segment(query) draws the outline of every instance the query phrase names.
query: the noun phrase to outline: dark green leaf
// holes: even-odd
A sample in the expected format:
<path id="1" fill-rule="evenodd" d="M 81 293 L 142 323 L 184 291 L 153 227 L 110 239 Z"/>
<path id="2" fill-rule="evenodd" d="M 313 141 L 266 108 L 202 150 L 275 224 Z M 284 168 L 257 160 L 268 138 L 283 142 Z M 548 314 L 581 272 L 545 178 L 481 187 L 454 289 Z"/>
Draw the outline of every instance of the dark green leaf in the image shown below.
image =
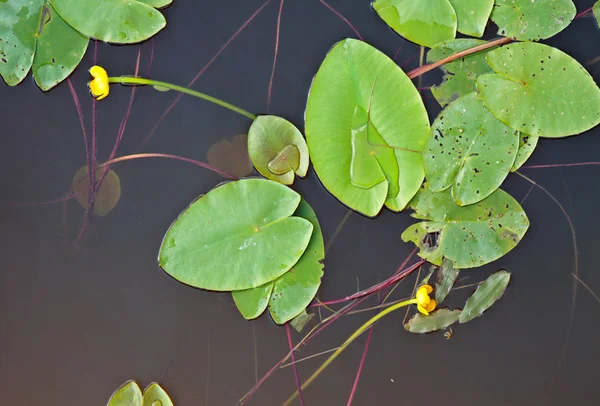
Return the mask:
<path id="1" fill-rule="evenodd" d="M 426 316 L 420 313 L 415 314 L 404 326 L 407 331 L 414 333 L 421 333 L 419 334 L 434 332 L 446 328 L 456 322 L 459 318 L 461 311 L 459 310 L 440 309 L 433 312 Z"/>
<path id="2" fill-rule="evenodd" d="M 459 319 L 459 323 L 465 323 L 479 316 L 495 303 L 502 296 L 510 281 L 510 273 L 502 270 L 495 273 L 489 277 L 482 283 L 478 287 L 471 297 L 467 301 L 465 307 L 462 312 Z"/>
<path id="3" fill-rule="evenodd" d="M 476 37 L 481 37 L 484 32 L 494 5 L 494 0 L 449 0 L 453 7 L 456 13 L 458 22 L 457 31 L 463 34 Z"/>
<path id="4" fill-rule="evenodd" d="M 436 284 L 435 295 L 435 299 L 438 305 L 438 306 L 442 303 L 449 293 L 453 286 L 459 273 L 459 269 L 455 268 L 454 267 L 451 260 L 444 258 L 440 269 L 441 283 Z"/>

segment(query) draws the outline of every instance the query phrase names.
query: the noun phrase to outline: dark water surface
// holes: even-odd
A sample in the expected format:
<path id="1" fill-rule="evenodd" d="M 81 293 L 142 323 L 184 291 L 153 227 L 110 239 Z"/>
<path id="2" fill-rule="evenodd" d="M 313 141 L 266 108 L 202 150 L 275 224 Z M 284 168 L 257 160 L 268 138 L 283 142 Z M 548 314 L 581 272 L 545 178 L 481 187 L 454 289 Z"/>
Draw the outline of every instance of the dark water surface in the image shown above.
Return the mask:
<path id="1" fill-rule="evenodd" d="M 162 236 L 175 217 L 191 200 L 223 181 L 218 175 L 182 162 L 167 160 L 138 160 L 113 166 L 122 181 L 122 200 L 108 216 L 94 218 L 82 244 L 75 250 L 71 243 L 78 233 L 83 210 L 77 202 L 31 207 L 1 206 L 0 337 L 0 392 L 3 405 L 104 405 L 115 388 L 130 377 L 144 385 L 160 380 L 177 405 L 233 405 L 288 349 L 285 330 L 265 316 L 254 322 L 244 321 L 228 296 L 192 289 L 176 282 L 159 269 L 156 258 Z M 502 267 L 512 272 L 513 280 L 503 299 L 480 319 L 454 328 L 454 336 L 447 341 L 441 333 L 421 336 L 404 332 L 401 311 L 383 320 L 375 328 L 354 405 L 551 405 L 596 404 L 600 349 L 600 304 L 579 284 L 569 345 L 561 363 L 561 354 L 566 340 L 573 292 L 573 248 L 568 223 L 556 204 L 539 189 L 532 189 L 523 204 L 532 224 L 524 240 L 513 252 L 485 268 L 461 273 L 465 284 L 475 282 Z M 74 173 L 87 161 L 77 113 L 66 83 L 43 95 L 29 78 L 16 89 L 0 84 L 1 162 L 0 188 L 3 201 L 39 202 L 67 195 Z M 140 87 L 118 155 L 145 152 L 169 153 L 205 161 L 208 148 L 217 141 L 248 131 L 249 120 L 202 101 L 185 96 L 142 149 L 138 147 L 176 95 Z M 187 84 L 213 57 L 239 27 L 263 4 L 263 0 L 219 2 L 177 0 L 165 13 L 170 26 L 154 39 L 154 58 L 150 77 L 179 84 Z M 283 7 L 279 50 L 270 110 L 303 128 L 304 107 L 311 79 L 328 50 L 337 41 L 356 34 L 318 0 L 286 0 Z M 320 297 L 325 301 L 345 296 L 389 277 L 414 247 L 399 240 L 401 232 L 414 221 L 408 215 L 384 211 L 376 221 L 353 213 L 328 253 Z M 204 72 L 194 87 L 257 113 L 267 113 L 267 89 L 272 67 L 279 1 L 272 0 Z M 522 170 L 561 201 L 577 230 L 580 278 L 600 293 L 598 262 L 600 213 L 598 209 L 600 167 Z M 367 41 L 392 57 L 407 70 L 417 67 L 419 48 L 395 35 L 363 0 L 330 0 L 330 4 L 347 17 Z M 304 394 L 306 405 L 346 405 L 366 338 L 361 336 Z M 600 127 L 576 138 L 541 141 L 528 165 L 595 161 L 600 157 Z M 600 33 L 591 17 L 578 19 L 549 42 L 586 64 L 600 55 Z M 110 154 L 131 90 L 113 85 L 110 97 L 98 104 L 98 159 L 103 162 Z M 348 210 L 323 189 L 313 172 L 294 186 L 313 205 L 328 240 Z M 120 47 L 98 44 L 98 60 L 112 75 L 133 74 L 138 48 L 142 53 L 141 73 L 145 75 L 151 52 L 151 42 L 138 46 Z M 296 354 L 300 358 L 337 346 L 373 312 L 344 317 Z M 249 403 L 253 405 L 280 405 L 295 389 L 292 368 L 284 368 L 272 376 Z M 93 46 L 71 80 L 82 102 L 89 133 L 91 126 L 91 98 L 86 94 L 87 68 L 93 64 Z M 530 183 L 512 174 L 503 187 L 521 201 L 530 190 Z M 298 364 L 299 375 L 305 379 L 325 359 L 321 357 Z M 461 307 L 472 288 L 453 292 L 450 303 Z M 432 120 L 439 110 L 427 90 L 424 94 Z M 410 293 L 413 278 L 394 292 L 395 299 Z M 593 0 L 576 1 L 579 12 L 593 5 Z M 599 63 L 587 67 L 599 83 Z M 424 77 L 423 87 L 435 82 L 436 72 Z"/>

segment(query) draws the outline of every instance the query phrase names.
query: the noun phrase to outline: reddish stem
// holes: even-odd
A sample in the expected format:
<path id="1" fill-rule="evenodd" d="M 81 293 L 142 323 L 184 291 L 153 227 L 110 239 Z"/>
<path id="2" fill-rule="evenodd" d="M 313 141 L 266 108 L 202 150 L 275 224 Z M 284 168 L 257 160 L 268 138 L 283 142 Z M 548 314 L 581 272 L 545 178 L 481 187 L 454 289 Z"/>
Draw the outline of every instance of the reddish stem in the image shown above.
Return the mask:
<path id="1" fill-rule="evenodd" d="M 581 162 L 579 163 L 557 164 L 538 165 L 526 166 L 521 167 L 521 169 L 536 169 L 549 168 L 570 167 L 591 166 L 593 166 L 600 165 L 600 162 Z"/>
<path id="2" fill-rule="evenodd" d="M 267 103 L 267 111 L 269 114 L 270 110 L 271 98 L 272 89 L 274 78 L 277 59 L 279 46 L 280 34 L 281 19 L 284 2 L 284 0 L 281 0 L 278 14 L 276 32 L 276 36 L 274 53 L 274 57 L 273 61 L 271 74 L 268 86 Z"/>
<path id="3" fill-rule="evenodd" d="M 358 31 L 346 17 L 345 17 L 339 12 L 323 0 L 319 1 L 325 6 L 348 25 L 354 32 L 361 41 L 365 41 L 361 35 Z"/>
<path id="4" fill-rule="evenodd" d="M 593 7 L 591 7 L 587 9 L 576 15 L 574 18 L 575 19 L 579 18 L 583 16 L 589 12 L 592 11 Z"/>
<path id="5" fill-rule="evenodd" d="M 296 385 L 299 396 L 299 400 L 302 406 L 306 406 L 305 405 L 303 398 L 299 376 L 296 365 L 295 360 L 295 350 L 293 345 L 289 323 L 286 323 L 285 325 L 288 343 L 290 352 L 290 356 L 292 361 L 292 366 Z"/>
<path id="6" fill-rule="evenodd" d="M 374 329 L 371 327 L 368 334 L 363 351 L 363 352 L 359 366 L 352 388 L 350 395 L 347 402 L 347 406 L 351 406 L 354 396 L 356 392 L 361 375 L 366 359 L 366 357 L 372 336 Z"/>

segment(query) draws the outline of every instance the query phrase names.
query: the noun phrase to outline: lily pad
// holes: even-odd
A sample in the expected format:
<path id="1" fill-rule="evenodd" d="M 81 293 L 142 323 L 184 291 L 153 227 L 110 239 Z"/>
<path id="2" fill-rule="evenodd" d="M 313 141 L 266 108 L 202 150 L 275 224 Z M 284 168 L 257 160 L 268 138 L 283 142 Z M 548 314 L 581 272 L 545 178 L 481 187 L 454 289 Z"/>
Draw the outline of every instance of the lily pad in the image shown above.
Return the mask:
<path id="1" fill-rule="evenodd" d="M 486 60 L 486 54 L 495 47 L 491 49 L 472 54 L 467 56 L 445 64 L 440 67 L 444 73 L 443 83 L 431 87 L 432 94 L 442 107 L 459 98 L 476 90 L 476 80 L 480 75 L 493 72 Z M 486 41 L 474 39 L 464 39 L 462 38 L 440 43 L 434 46 L 427 54 L 427 59 L 428 63 L 433 63 L 462 51 L 484 44 Z"/>
<path id="2" fill-rule="evenodd" d="M 120 180 L 116 173 L 111 169 L 105 177 L 100 187 L 96 192 L 94 203 L 93 214 L 100 216 L 105 216 L 112 211 L 120 200 L 121 192 L 121 187 Z M 72 186 L 74 192 L 77 200 L 84 208 L 88 208 L 90 188 L 89 186 L 88 167 L 84 166 L 77 171 L 73 179 Z M 99 180 L 104 176 L 105 168 L 99 168 L 96 172 L 96 179 Z"/>
<path id="3" fill-rule="evenodd" d="M 593 13 L 596 19 L 596 21 L 599 27 L 600 27 L 600 1 L 599 1 L 595 3 L 593 7 Z"/>
<path id="4" fill-rule="evenodd" d="M 45 91 L 49 90 L 67 78 L 82 60 L 87 48 L 89 39 L 76 31 L 64 21 L 46 0 L 6 0 L 0 2 L 0 74 L 8 85 L 15 86 L 22 81 L 33 66 L 33 75 L 38 86 Z"/>
<path id="5" fill-rule="evenodd" d="M 440 309 L 433 312 L 426 316 L 420 313 L 415 314 L 404 326 L 407 331 L 422 334 L 437 331 L 448 327 L 457 321 L 462 311 L 458 310 Z"/>
<path id="6" fill-rule="evenodd" d="M 139 43 L 153 36 L 166 26 L 166 21 L 163 15 L 155 8 L 150 5 L 156 3 L 164 5 L 165 1 L 154 0 L 150 1 L 128 0 L 49 0 L 56 10 L 68 24 L 84 35 L 107 42 L 123 44 Z"/>
<path id="7" fill-rule="evenodd" d="M 198 288 L 220 291 L 242 290 L 256 287 L 276 279 L 292 268 L 304 252 L 310 240 L 313 229 L 312 222 L 292 215 L 300 204 L 301 196 L 286 186 L 268 180 L 251 178 L 222 184 L 196 200 L 179 216 L 166 233 L 159 254 L 160 266 L 170 275 L 179 281 Z"/>
<path id="8" fill-rule="evenodd" d="M 456 269 L 473 268 L 486 264 L 500 258 L 514 248 L 523 237 L 529 226 L 529 221 L 520 205 L 507 193 L 499 189 L 480 202 L 469 206 L 457 206 L 454 202 L 450 189 L 434 194 L 425 184 L 409 205 L 416 212 L 411 216 L 425 221 L 412 225 L 403 232 L 401 240 L 414 242 L 420 250 L 418 255 L 433 264 L 441 265 L 443 257 L 450 259 Z"/>
<path id="9" fill-rule="evenodd" d="M 509 173 L 515 160 L 519 144 L 519 133 L 504 124 L 492 115 L 476 93 L 472 93 L 455 100 L 443 110 L 433 124 L 427 146 L 423 154 L 424 158 L 426 177 L 430 189 L 436 193 L 452 187 L 452 194 L 456 203 L 462 207 L 480 201 L 495 191 L 502 183 Z"/>
<path id="10" fill-rule="evenodd" d="M 306 111 L 306 138 L 313 166 L 323 185 L 339 200 L 351 208 L 368 216 L 376 216 L 384 204 L 394 211 L 402 210 L 418 190 L 424 176 L 422 157 L 421 153 L 426 143 L 429 130 L 428 116 L 419 93 L 409 78 L 390 58 L 366 43 L 352 39 L 346 39 L 335 45 L 324 60 L 314 79 L 309 93 Z M 389 157 L 390 149 L 395 157 Z"/>
<path id="11" fill-rule="evenodd" d="M 305 219 L 311 222 L 314 228 L 309 244 L 301 258 L 290 270 L 274 281 L 253 289 L 231 292 L 237 307 L 246 319 L 252 319 L 258 317 L 269 306 L 270 313 L 274 321 L 278 324 L 284 324 L 299 315 L 310 303 L 318 291 L 323 273 L 323 261 L 325 254 L 322 232 L 315 213 L 307 202 L 303 199 L 294 215 Z"/>
<path id="12" fill-rule="evenodd" d="M 157 9 L 165 8 L 166 7 L 172 4 L 173 0 L 138 0 L 142 3 L 144 3 Z"/>
<path id="13" fill-rule="evenodd" d="M 207 152 L 207 160 L 209 164 L 217 168 L 233 175 L 238 178 L 242 178 L 251 174 L 253 169 L 252 163 L 248 153 L 248 136 L 245 134 L 237 134 L 232 141 L 224 139 L 212 145 Z"/>
<path id="14" fill-rule="evenodd" d="M 454 9 L 448 0 L 377 0 L 371 4 L 374 9 L 383 20 L 396 32 L 407 39 L 420 45 L 431 47 L 437 43 L 455 38 L 457 26 L 457 16 Z"/>
<path id="15" fill-rule="evenodd" d="M 107 406 L 142 406 L 142 392 L 138 385 L 135 381 L 130 380 L 124 383 L 120 388 L 115 391 L 109 400 Z"/>
<path id="16" fill-rule="evenodd" d="M 495 303 L 504 293 L 510 281 L 510 273 L 502 270 L 495 273 L 489 277 L 482 283 L 478 287 L 471 297 L 467 301 L 465 307 L 460 315 L 459 320 L 460 323 L 465 323 L 479 316 Z"/>
<path id="17" fill-rule="evenodd" d="M 142 406 L 173 406 L 173 402 L 163 388 L 157 383 L 153 383 L 147 387 L 144 392 L 142 402 Z"/>
<path id="18" fill-rule="evenodd" d="M 306 177 L 309 165 L 309 155 L 308 148 L 301 132 L 290 122 L 280 117 L 274 116 L 258 116 L 251 125 L 248 135 L 248 151 L 252 162 L 260 174 L 269 179 L 288 185 L 293 184 L 296 174 L 300 177 Z"/>
<path id="19" fill-rule="evenodd" d="M 459 273 L 459 269 L 454 267 L 451 260 L 444 258 L 439 273 L 441 277 L 441 283 L 436 283 L 435 296 L 435 300 L 439 306 L 447 296 L 452 288 L 454 284 Z"/>
<path id="20" fill-rule="evenodd" d="M 463 34 L 480 38 L 483 36 L 484 32 L 494 5 L 494 0 L 449 0 L 455 11 L 457 16 L 457 31 Z"/>
<path id="21" fill-rule="evenodd" d="M 479 76 L 477 86 L 487 107 L 498 119 L 514 129 L 530 135 L 553 138 L 569 136 L 587 131 L 600 123 L 600 90 L 589 73 L 574 59 L 562 51 L 543 44 L 526 42 L 507 45 L 488 53 L 487 61 L 496 73 Z"/>
<path id="22" fill-rule="evenodd" d="M 519 169 L 529 158 L 533 153 L 536 147 L 540 137 L 520 133 L 519 147 L 515 161 L 511 170 L 513 172 Z"/>
<path id="23" fill-rule="evenodd" d="M 576 15 L 576 8 L 572 0 L 495 0 L 495 6 L 491 15 L 491 19 L 499 28 L 498 34 L 503 36 L 522 41 L 535 41 L 551 37 L 563 30 L 569 25 Z"/>

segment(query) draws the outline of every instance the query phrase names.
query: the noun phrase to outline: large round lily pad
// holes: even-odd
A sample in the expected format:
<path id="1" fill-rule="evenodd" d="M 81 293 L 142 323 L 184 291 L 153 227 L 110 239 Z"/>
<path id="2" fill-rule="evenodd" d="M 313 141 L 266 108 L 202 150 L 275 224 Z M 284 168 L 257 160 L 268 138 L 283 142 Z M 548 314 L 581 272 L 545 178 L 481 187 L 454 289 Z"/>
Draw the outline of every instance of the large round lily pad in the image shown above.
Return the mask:
<path id="1" fill-rule="evenodd" d="M 509 173 L 515 160 L 519 146 L 519 133 L 502 123 L 490 113 L 476 93 L 472 93 L 455 100 L 443 110 L 433 124 L 427 146 L 423 154 L 424 158 L 426 177 L 429 186 L 435 193 L 452 187 L 452 194 L 456 203 L 461 206 L 475 203 L 487 197 L 499 187 Z"/>
<path id="2" fill-rule="evenodd" d="M 529 221 L 522 208 L 510 195 L 500 189 L 479 203 L 462 207 L 455 204 L 450 189 L 434 194 L 425 184 L 409 206 L 416 212 L 411 216 L 425 221 L 412 225 L 403 232 L 402 237 L 403 241 L 413 241 L 420 250 L 418 255 L 437 266 L 441 265 L 443 258 L 449 258 L 457 269 L 474 268 L 491 262 L 501 257 L 511 250 L 520 242 L 529 226 Z"/>
<path id="3" fill-rule="evenodd" d="M 463 34 L 478 37 L 482 37 L 484 32 L 494 5 L 494 0 L 449 0 L 455 11 L 457 16 L 457 31 Z"/>
<path id="4" fill-rule="evenodd" d="M 526 42 L 507 45 L 488 53 L 486 58 L 496 74 L 488 74 L 480 76 L 477 81 L 477 86 L 488 109 L 500 120 L 512 128 L 530 135 L 555 138 L 577 134 L 589 130 L 600 123 L 600 89 L 591 76 L 577 61 L 562 51 L 543 44 Z"/>
<path id="5" fill-rule="evenodd" d="M 274 280 L 289 270 L 303 254 L 310 240 L 313 229 L 311 222 L 300 217 L 292 216 L 301 201 L 300 195 L 286 186 L 268 180 L 252 178 L 222 184 L 193 202 L 176 220 L 165 235 L 159 254 L 160 266 L 172 277 L 191 286 L 210 290 L 223 291 L 250 289 Z"/>
<path id="6" fill-rule="evenodd" d="M 407 39 L 420 45 L 431 47 L 437 43 L 455 38 L 457 26 L 457 17 L 454 9 L 448 0 L 377 0 L 371 4 L 374 9 L 383 20 L 395 31 Z"/>
<path id="7" fill-rule="evenodd" d="M 352 39 L 346 39 L 335 45 L 324 60 L 315 77 L 309 93 L 306 111 L 306 139 L 315 171 L 326 188 L 342 202 L 351 208 L 368 216 L 376 216 L 384 204 L 393 210 L 402 210 L 418 190 L 424 176 L 421 152 L 425 146 L 429 130 L 428 116 L 419 93 L 409 78 L 390 58 L 366 43 Z"/>

